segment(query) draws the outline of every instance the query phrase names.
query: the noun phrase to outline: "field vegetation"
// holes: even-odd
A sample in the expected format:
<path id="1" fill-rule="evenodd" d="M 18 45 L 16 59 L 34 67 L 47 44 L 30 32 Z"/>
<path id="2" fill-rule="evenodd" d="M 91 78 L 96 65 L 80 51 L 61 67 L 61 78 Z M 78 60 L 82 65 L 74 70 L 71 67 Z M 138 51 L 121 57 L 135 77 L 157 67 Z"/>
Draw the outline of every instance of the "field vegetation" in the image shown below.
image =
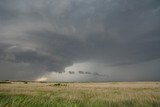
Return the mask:
<path id="1" fill-rule="evenodd" d="M 4 82 L 0 83 L 0 107 L 160 107 L 160 82 L 119 82 L 97 83 L 49 83 L 31 82 L 27 81 L 29 82 L 13 82 L 9 84 Z"/>

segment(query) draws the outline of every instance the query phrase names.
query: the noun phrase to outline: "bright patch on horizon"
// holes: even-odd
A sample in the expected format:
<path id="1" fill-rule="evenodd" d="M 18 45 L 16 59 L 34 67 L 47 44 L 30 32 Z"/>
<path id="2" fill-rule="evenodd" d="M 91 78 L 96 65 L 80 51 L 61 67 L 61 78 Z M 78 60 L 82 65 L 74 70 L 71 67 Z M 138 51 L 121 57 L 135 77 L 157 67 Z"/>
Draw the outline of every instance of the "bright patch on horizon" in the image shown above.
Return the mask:
<path id="1" fill-rule="evenodd" d="M 36 79 L 36 81 L 47 81 L 49 79 L 45 77 L 41 77 L 41 78 Z"/>

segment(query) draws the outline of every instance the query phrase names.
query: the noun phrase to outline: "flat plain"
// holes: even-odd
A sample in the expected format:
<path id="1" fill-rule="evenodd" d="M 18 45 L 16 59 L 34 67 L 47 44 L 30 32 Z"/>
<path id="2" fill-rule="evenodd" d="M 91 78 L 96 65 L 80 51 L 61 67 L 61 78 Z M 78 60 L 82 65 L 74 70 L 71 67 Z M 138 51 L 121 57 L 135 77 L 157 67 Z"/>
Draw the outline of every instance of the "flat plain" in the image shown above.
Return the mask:
<path id="1" fill-rule="evenodd" d="M 37 82 L 12 82 L 10 83 L 0 83 L 0 107 L 160 107 L 160 82 L 117 82 L 95 83 L 67 83 Z"/>

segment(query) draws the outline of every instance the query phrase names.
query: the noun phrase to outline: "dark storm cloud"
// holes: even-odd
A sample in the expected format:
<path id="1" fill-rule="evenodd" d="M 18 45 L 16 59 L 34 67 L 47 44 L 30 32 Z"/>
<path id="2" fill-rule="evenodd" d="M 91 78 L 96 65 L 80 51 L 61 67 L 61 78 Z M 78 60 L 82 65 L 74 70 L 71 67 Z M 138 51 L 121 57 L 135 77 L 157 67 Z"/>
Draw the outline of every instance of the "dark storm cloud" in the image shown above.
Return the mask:
<path id="1" fill-rule="evenodd" d="M 22 0 L 2 0 L 0 3 L 0 70 L 1 75 L 0 78 L 4 77 L 8 78 L 7 75 L 11 73 L 10 69 L 12 69 L 14 75 L 18 75 L 17 78 L 28 72 L 33 73 L 33 77 L 40 75 L 45 71 L 63 72 L 65 67 L 69 66 L 76 62 L 90 61 L 103 63 L 109 66 L 119 66 L 136 64 L 148 61 L 160 59 L 160 0 L 86 0 Z M 32 75 L 28 75 L 26 78 L 32 77 Z"/>

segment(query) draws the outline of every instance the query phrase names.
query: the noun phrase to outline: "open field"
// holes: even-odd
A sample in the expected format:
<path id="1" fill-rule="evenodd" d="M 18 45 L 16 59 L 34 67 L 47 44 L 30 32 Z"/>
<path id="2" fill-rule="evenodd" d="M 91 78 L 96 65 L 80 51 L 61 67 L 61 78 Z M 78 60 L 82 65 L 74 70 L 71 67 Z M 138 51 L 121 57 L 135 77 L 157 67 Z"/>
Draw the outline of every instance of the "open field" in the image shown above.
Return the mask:
<path id="1" fill-rule="evenodd" d="M 59 84 L 53 83 L 46 83 L 30 82 L 26 83 L 22 82 L 14 82 L 10 83 L 0 83 L 0 107 L 160 107 L 160 82 L 118 82 L 98 83 L 63 83 Z"/>

